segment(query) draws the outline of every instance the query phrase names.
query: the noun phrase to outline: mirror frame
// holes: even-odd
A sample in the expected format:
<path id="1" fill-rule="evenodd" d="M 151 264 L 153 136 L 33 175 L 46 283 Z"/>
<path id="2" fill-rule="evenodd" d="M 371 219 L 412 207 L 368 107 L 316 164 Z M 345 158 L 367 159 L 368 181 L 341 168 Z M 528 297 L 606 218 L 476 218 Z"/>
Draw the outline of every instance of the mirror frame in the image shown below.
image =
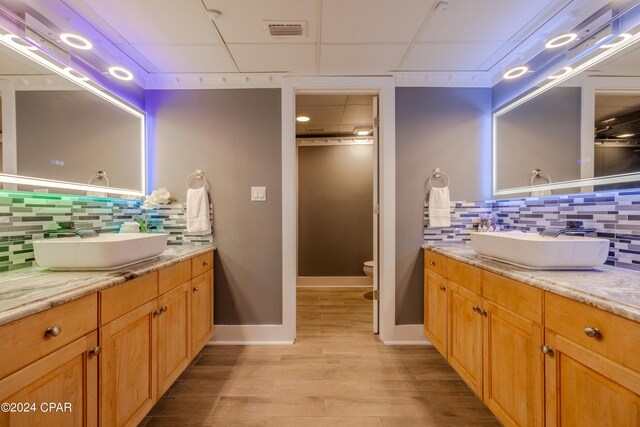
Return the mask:
<path id="1" fill-rule="evenodd" d="M 0 26 L 0 46 L 5 46 L 35 62 L 69 81 L 130 114 L 140 120 L 140 146 L 141 152 L 140 175 L 140 190 L 113 187 L 97 186 L 86 184 L 18 175 L 14 164 L 10 173 L 0 173 L 0 184 L 40 186 L 48 188 L 98 192 L 105 192 L 111 195 L 142 197 L 146 195 L 147 156 L 146 125 L 146 113 L 113 94 L 105 88 L 90 79 L 74 77 L 69 71 L 65 64 L 60 62 L 53 57 L 47 56 L 45 52 L 22 48 L 16 43 L 11 43 L 9 37 L 15 37 L 22 40 L 21 37 Z M 2 95 L 3 155 L 7 155 L 11 159 L 15 159 L 17 152 L 16 118 L 15 101 L 15 90 L 8 80 L 0 80 L 0 91 Z M 6 95 L 9 102 L 3 102 Z M 5 190 L 16 190 L 9 188 L 5 185 Z M 11 144 L 4 144 L 5 140 Z"/>
<path id="2" fill-rule="evenodd" d="M 572 188 L 584 192 L 593 191 L 593 186 L 598 185 L 640 181 L 640 172 L 634 173 L 615 175 L 597 178 L 593 177 L 547 184 L 498 189 L 497 184 L 498 167 L 497 162 L 497 153 L 498 143 L 497 138 L 498 118 L 503 115 L 521 105 L 587 70 L 602 61 L 640 42 L 640 31 L 624 43 L 607 49 L 595 56 L 576 66 L 572 71 L 557 79 L 549 81 L 538 88 L 502 106 L 492 114 L 492 196 L 510 196 L 534 191 L 564 189 Z M 593 146 L 593 125 L 595 118 L 595 96 L 596 88 L 593 84 L 593 79 L 586 78 L 581 90 L 582 95 L 581 110 L 581 145 L 583 152 L 587 143 Z M 609 84 L 601 89 L 614 89 L 615 82 L 610 85 Z M 568 65 L 563 63 L 562 67 Z M 617 87 L 621 88 L 619 82 Z"/>

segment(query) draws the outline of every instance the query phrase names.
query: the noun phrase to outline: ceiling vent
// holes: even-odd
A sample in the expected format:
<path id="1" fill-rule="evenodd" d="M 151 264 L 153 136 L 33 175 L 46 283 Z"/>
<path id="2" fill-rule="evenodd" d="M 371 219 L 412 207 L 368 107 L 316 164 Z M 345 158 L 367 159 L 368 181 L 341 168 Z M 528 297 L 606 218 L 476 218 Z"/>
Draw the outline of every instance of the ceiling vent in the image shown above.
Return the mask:
<path id="1" fill-rule="evenodd" d="M 273 37 L 307 37 L 307 21 L 263 21 L 267 34 Z"/>

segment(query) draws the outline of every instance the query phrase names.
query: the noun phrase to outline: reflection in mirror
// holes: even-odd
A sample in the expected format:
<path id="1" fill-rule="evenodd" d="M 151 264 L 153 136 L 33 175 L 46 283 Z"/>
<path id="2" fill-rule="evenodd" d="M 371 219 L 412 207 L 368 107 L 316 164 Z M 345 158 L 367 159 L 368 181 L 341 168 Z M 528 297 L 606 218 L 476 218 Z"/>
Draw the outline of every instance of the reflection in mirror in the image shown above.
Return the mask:
<path id="1" fill-rule="evenodd" d="M 144 194 L 144 115 L 129 106 L 127 110 L 77 85 L 73 79 L 87 79 L 72 72 L 72 78 L 61 76 L 4 44 L 0 44 L 0 88 L 3 101 L 12 100 L 13 117 L 8 120 L 0 120 L 5 127 L 8 123 L 15 128 L 15 142 L 2 140 L 1 172 L 41 180 L 41 182 L 18 183 L 17 189 L 29 191 L 46 188 L 48 184 L 57 188 L 51 191 L 107 197 L 121 194 L 140 195 Z M 15 185 L 4 182 L 4 189 L 16 189 Z"/>
<path id="2" fill-rule="evenodd" d="M 637 187 L 640 179 L 640 43 L 634 44 L 638 37 L 633 37 L 627 47 L 549 88 L 542 81 L 539 93 L 533 91 L 494 113 L 494 197 L 523 197 Z"/>

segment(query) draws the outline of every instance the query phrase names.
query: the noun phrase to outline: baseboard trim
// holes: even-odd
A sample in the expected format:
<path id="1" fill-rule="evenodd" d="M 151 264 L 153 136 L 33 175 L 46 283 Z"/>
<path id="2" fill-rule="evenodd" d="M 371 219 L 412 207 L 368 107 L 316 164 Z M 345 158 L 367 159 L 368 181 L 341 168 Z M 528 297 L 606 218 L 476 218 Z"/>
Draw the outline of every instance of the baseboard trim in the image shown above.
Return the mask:
<path id="1" fill-rule="evenodd" d="M 283 325 L 215 325 L 215 336 L 210 340 L 208 344 L 213 345 L 290 345 L 294 343 L 292 340 L 285 339 L 283 335 Z"/>
<path id="2" fill-rule="evenodd" d="M 372 279 L 367 276 L 299 276 L 297 279 L 297 287 L 372 287 L 373 285 Z"/>
<path id="3" fill-rule="evenodd" d="M 433 345 L 430 341 L 425 338 L 423 331 L 423 324 L 412 324 L 408 325 L 396 325 L 393 339 L 382 341 L 387 345 Z"/>

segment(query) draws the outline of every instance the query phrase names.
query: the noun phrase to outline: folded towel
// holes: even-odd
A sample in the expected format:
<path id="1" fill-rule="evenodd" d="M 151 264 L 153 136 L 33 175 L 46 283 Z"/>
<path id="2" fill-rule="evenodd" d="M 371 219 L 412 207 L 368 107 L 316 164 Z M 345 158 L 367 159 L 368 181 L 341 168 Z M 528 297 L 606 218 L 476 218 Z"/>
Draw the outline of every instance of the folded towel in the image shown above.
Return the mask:
<path id="1" fill-rule="evenodd" d="M 188 189 L 187 194 L 186 211 L 187 233 L 193 235 L 206 235 L 211 234 L 210 209 L 207 192 L 206 188 L 202 187 L 200 188 L 192 189 Z"/>
<path id="2" fill-rule="evenodd" d="M 450 199 L 448 187 L 444 187 L 440 188 L 431 188 L 429 195 L 429 210 L 428 214 L 429 218 L 429 228 L 444 227 L 448 227 L 451 225 L 450 218 Z"/>

